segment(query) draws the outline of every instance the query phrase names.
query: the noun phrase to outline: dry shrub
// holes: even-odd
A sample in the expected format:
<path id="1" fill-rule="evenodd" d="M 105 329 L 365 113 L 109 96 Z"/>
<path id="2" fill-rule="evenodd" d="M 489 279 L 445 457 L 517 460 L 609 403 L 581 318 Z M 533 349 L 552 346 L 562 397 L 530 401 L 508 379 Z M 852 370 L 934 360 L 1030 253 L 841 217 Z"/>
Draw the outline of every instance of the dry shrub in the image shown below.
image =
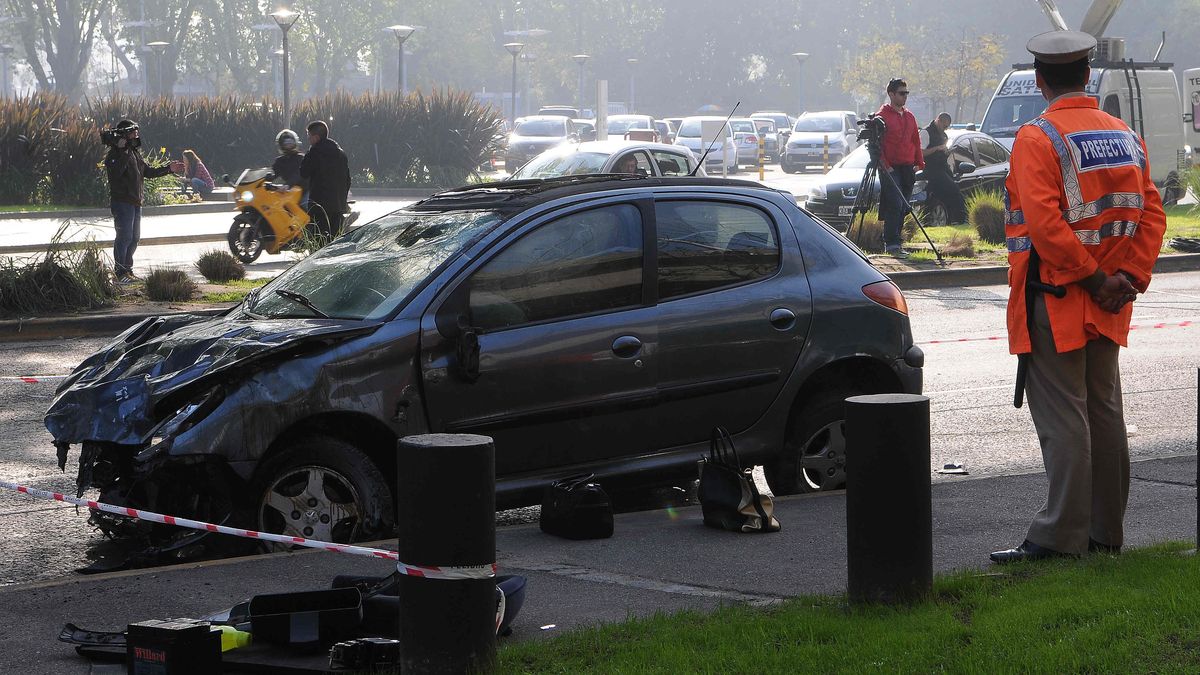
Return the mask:
<path id="1" fill-rule="evenodd" d="M 865 252 L 872 253 L 879 253 L 884 251 L 883 234 L 883 222 L 877 211 L 872 211 L 865 214 L 860 220 L 856 218 L 846 233 L 847 238 Z"/>
<path id="2" fill-rule="evenodd" d="M 55 235 L 46 253 L 33 260 L 6 257 L 0 264 L 0 316 L 24 316 L 45 312 L 68 312 L 95 309 L 111 305 L 117 294 L 110 268 L 98 245 L 93 241 L 86 241 L 81 248 L 72 250 L 60 245 L 69 222 L 64 221 Z"/>
<path id="3" fill-rule="evenodd" d="M 196 284 L 188 277 L 186 272 L 180 269 L 154 268 L 145 278 L 146 294 L 149 299 L 155 301 L 185 301 L 191 299 L 197 290 Z"/>
<path id="4" fill-rule="evenodd" d="M 226 251 L 214 249 L 202 254 L 194 265 L 203 277 L 211 282 L 223 282 L 245 278 L 245 267 L 232 255 Z"/>
<path id="5" fill-rule="evenodd" d="M 942 247 L 941 252 L 945 255 L 954 257 L 971 258 L 975 258 L 974 241 L 970 235 L 959 233 L 955 233 L 951 237 L 948 243 Z"/>
<path id="6" fill-rule="evenodd" d="M 969 221 L 975 229 L 982 241 L 996 245 L 1005 243 L 1005 213 L 1004 200 L 1000 193 L 992 191 L 990 192 L 979 192 L 971 196 L 967 202 L 968 215 Z"/>

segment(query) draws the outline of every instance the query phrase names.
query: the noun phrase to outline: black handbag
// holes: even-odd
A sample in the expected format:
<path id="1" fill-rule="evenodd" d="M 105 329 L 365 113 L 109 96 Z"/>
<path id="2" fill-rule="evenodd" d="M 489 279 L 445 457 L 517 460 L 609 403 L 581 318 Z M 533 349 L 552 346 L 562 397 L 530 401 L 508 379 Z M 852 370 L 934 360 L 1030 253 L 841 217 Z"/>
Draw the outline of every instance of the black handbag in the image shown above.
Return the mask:
<path id="1" fill-rule="evenodd" d="M 712 432 L 709 455 L 701 460 L 700 481 L 698 494 L 701 504 L 704 524 L 710 527 L 738 532 L 778 532 L 781 528 L 779 521 L 773 515 L 773 502 L 770 496 L 761 494 L 758 490 L 752 475 L 752 467 L 743 469 L 729 434 L 723 427 L 716 427 Z"/>
<path id="2" fill-rule="evenodd" d="M 594 474 L 588 473 L 571 476 L 556 481 L 545 490 L 539 523 L 542 531 L 555 536 L 576 540 L 610 538 L 613 533 L 613 508 L 609 496 L 598 483 L 592 482 Z"/>

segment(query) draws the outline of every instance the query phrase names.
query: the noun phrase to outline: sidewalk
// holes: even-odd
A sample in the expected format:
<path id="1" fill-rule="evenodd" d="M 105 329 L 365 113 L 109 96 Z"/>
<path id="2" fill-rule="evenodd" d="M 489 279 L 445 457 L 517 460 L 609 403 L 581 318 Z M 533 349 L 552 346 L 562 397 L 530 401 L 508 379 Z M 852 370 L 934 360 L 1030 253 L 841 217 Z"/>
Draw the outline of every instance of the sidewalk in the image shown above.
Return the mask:
<path id="1" fill-rule="evenodd" d="M 745 602 L 762 607 L 799 594 L 839 594 L 846 589 L 845 498 L 843 493 L 788 497 L 776 501 L 783 532 L 769 535 L 742 535 L 704 528 L 698 507 L 617 515 L 613 539 L 575 542 L 543 535 L 535 523 L 497 529 L 497 557 L 502 574 L 522 574 L 529 578 L 526 602 L 507 641 L 549 638 L 580 626 L 685 609 L 710 610 L 724 603 Z M 127 623 L 153 618 L 193 617 L 224 609 L 255 594 L 323 588 L 337 574 L 388 574 L 391 566 L 381 561 L 322 552 L 279 554 L 69 579 L 0 589 L 0 632 L 8 637 L 0 660 L 0 672 L 86 674 L 90 665 L 69 646 L 55 640 L 61 626 L 68 621 L 91 630 L 122 630 Z M 1020 543 L 1033 512 L 1044 499 L 1046 486 L 1044 473 L 981 479 L 939 477 L 933 487 L 934 571 L 990 568 L 986 553 Z M 1167 540 L 1192 540 L 1196 532 L 1196 460 L 1193 456 L 1135 462 L 1127 519 L 1127 545 L 1135 547 Z"/>

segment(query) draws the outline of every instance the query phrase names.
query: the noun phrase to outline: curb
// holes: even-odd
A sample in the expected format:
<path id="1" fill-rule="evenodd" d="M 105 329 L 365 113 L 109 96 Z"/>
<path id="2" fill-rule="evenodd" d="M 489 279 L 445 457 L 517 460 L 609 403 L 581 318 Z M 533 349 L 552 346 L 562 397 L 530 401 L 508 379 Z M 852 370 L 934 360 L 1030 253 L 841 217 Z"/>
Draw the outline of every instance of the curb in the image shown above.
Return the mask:
<path id="1" fill-rule="evenodd" d="M 424 199 L 445 189 L 429 188 L 371 188 L 365 187 L 359 188 L 351 187 L 351 199 L 366 198 L 401 198 Z"/>
<path id="2" fill-rule="evenodd" d="M 174 236 L 141 238 L 138 242 L 139 246 L 148 246 L 227 241 L 227 234 L 221 233 L 201 234 Z M 110 248 L 115 244 L 114 240 L 93 240 L 62 242 L 55 248 L 65 250 L 82 250 L 94 245 L 101 248 Z M 28 244 L 13 246 L 0 246 L 0 255 L 9 254 L 42 253 L 50 249 L 50 244 Z"/>
<path id="3" fill-rule="evenodd" d="M 194 311 L 165 313 L 161 312 L 114 313 L 101 312 L 63 316 L 0 320 L 0 342 L 14 342 L 73 337 L 93 337 L 118 334 L 130 327 L 148 318 L 173 314 L 192 314 L 206 316 L 218 316 L 236 304 L 234 302 L 224 306 L 207 306 Z"/>
<path id="4" fill-rule="evenodd" d="M 57 219 L 111 217 L 111 212 L 108 208 L 99 207 L 95 208 L 48 211 L 0 212 L 0 220 Z M 202 203 L 154 206 L 144 206 L 141 215 L 145 216 L 215 213 L 226 211 L 233 212 L 233 201 L 211 201 Z"/>

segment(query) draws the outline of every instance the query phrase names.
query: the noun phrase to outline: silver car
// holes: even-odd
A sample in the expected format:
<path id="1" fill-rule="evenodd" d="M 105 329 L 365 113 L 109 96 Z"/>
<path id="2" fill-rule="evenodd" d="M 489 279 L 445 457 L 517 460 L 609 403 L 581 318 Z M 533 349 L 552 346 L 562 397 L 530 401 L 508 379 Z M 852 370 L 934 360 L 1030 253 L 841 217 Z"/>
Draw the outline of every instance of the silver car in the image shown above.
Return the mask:
<path id="1" fill-rule="evenodd" d="M 738 154 L 731 128 L 726 124 L 715 138 L 702 138 L 702 126 L 705 121 L 725 122 L 725 118 L 713 116 L 695 116 L 682 119 L 674 144 L 688 147 L 698 158 L 704 157 L 705 169 L 711 173 L 721 173 L 723 160 L 725 168 L 729 173 L 736 173 L 738 169 Z M 706 147 L 709 151 L 705 157 Z"/>
<path id="2" fill-rule="evenodd" d="M 621 173 L 652 177 L 675 177 L 693 175 L 705 175 L 703 169 L 697 169 L 697 158 L 687 149 L 680 146 L 645 142 L 611 140 L 562 145 L 547 151 L 531 160 L 511 176 L 512 180 L 553 178 L 560 176 L 611 173 Z"/>
<path id="3" fill-rule="evenodd" d="M 519 118 L 508 140 L 505 158 L 506 171 L 513 172 L 531 158 L 550 148 L 560 144 L 579 142 L 578 132 L 571 118 L 555 115 L 540 115 Z"/>

